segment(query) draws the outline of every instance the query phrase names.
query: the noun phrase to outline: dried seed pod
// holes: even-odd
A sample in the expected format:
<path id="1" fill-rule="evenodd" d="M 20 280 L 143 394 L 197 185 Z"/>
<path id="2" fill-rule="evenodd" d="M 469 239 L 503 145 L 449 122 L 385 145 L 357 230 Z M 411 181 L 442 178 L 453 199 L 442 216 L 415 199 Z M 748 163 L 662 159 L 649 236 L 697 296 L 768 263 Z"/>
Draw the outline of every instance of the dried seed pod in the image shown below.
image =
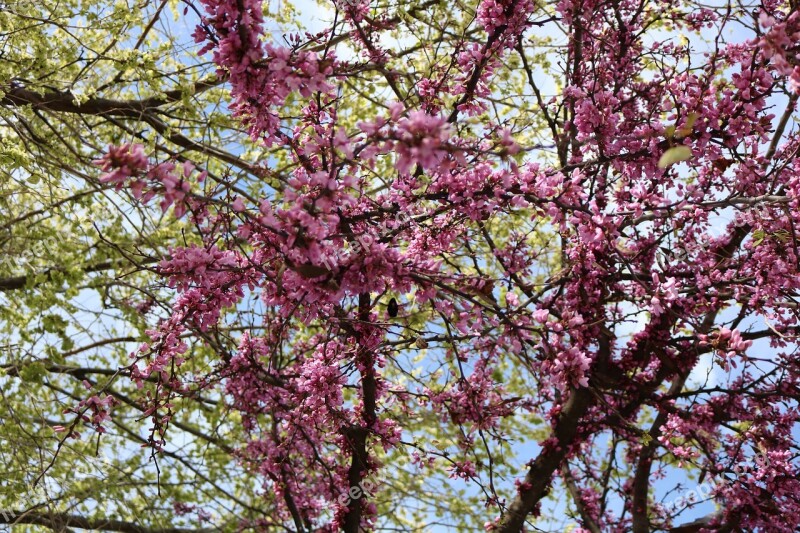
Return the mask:
<path id="1" fill-rule="evenodd" d="M 391 298 L 388 303 L 387 309 L 387 313 L 390 318 L 395 318 L 398 314 L 398 310 L 399 310 L 397 302 L 395 298 Z"/>

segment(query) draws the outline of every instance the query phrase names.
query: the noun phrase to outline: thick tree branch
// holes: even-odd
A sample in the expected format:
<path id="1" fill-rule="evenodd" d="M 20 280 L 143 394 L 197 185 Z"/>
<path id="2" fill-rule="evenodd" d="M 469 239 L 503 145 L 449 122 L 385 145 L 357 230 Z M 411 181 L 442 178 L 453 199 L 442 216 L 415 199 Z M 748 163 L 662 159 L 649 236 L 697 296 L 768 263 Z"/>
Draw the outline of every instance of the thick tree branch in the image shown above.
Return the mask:
<path id="1" fill-rule="evenodd" d="M 530 466 L 516 497 L 503 517 L 497 531 L 503 533 L 519 533 L 522 529 L 526 518 L 548 491 L 553 473 L 557 470 L 569 453 L 570 447 L 578 431 L 580 421 L 591 405 L 592 394 L 589 388 L 580 388 L 573 391 L 561 412 L 550 440 L 545 449 Z"/>
<path id="2" fill-rule="evenodd" d="M 62 267 L 53 267 L 36 274 L 26 275 L 0 279 L 0 292 L 4 292 L 22 289 L 26 287 L 30 279 L 41 274 L 45 276 L 45 282 L 50 280 L 55 272 L 62 272 L 66 269 Z M 85 274 L 106 271 L 128 264 L 117 261 L 106 261 L 87 266 L 82 269 Z M 155 258 L 143 258 L 139 261 L 138 265 L 153 264 L 159 260 Z M 41 283 L 37 282 L 34 287 Z"/>
<path id="3" fill-rule="evenodd" d="M 583 501 L 578 487 L 569 470 L 569 465 L 566 461 L 562 468 L 562 476 L 565 484 L 583 522 L 583 526 L 592 533 L 601 533 L 601 529 L 593 517 L 589 513 Z"/>
<path id="4" fill-rule="evenodd" d="M 367 437 L 376 420 L 376 398 L 377 384 L 374 366 L 374 355 L 369 347 L 359 347 L 359 357 L 363 366 L 361 385 L 362 389 L 363 415 L 364 426 L 351 429 L 347 434 L 352 454 L 352 459 L 348 474 L 349 487 L 359 487 L 368 468 Z M 359 533 L 364 495 L 360 489 L 356 498 L 351 498 L 342 528 L 345 533 Z M 370 311 L 370 295 L 362 292 L 359 296 L 358 305 L 358 316 L 361 324 L 368 324 Z"/>
<path id="5" fill-rule="evenodd" d="M 79 101 L 71 92 L 48 91 L 41 93 L 26 88 L 21 84 L 13 82 L 0 87 L 4 93 L 0 101 L 0 105 L 14 107 L 25 106 L 29 105 L 36 108 L 54 112 L 62 112 L 92 115 L 140 118 L 145 114 L 165 105 L 179 101 L 185 94 L 185 90 L 179 89 L 164 92 L 161 96 L 147 98 L 140 100 L 116 100 L 104 98 L 89 98 L 84 101 Z M 206 90 L 220 85 L 226 81 L 226 77 L 214 76 L 208 79 L 197 81 L 189 92 L 194 95 L 199 94 Z"/>
<path id="6" fill-rule="evenodd" d="M 661 435 L 662 426 L 666 423 L 668 416 L 667 411 L 661 411 L 656 417 L 649 430 L 649 441 L 640 452 L 634 476 L 632 492 L 632 533 L 650 533 L 650 522 L 648 514 L 648 500 L 651 472 L 654 455 L 660 444 L 658 439 Z M 682 376 L 676 376 L 668 394 L 672 395 L 681 391 L 689 374 Z"/>
<path id="7" fill-rule="evenodd" d="M 185 92 L 178 89 L 166 92 L 161 96 L 137 100 L 115 100 L 103 98 L 91 98 L 80 102 L 70 92 L 47 91 L 42 94 L 18 85 L 0 87 L 4 91 L 4 95 L 0 100 L 0 105 L 15 107 L 27 106 L 46 111 L 138 120 L 147 123 L 158 133 L 177 146 L 213 157 L 250 173 L 255 173 L 254 166 L 234 155 L 205 144 L 193 140 L 180 133 L 172 131 L 169 125 L 156 115 L 158 108 L 179 100 Z M 227 78 L 214 77 L 195 84 L 191 93 L 196 94 L 223 83 Z"/>
<path id="8" fill-rule="evenodd" d="M 688 523 L 677 526 L 669 529 L 669 533 L 698 533 L 704 529 L 710 529 L 709 526 L 712 522 L 718 521 L 722 515 L 721 511 L 705 516 Z M 715 528 L 719 533 L 731 531 L 734 529 L 729 525 L 722 525 Z"/>
<path id="9" fill-rule="evenodd" d="M 92 519 L 77 515 L 62 513 L 49 513 L 29 512 L 21 510 L 17 511 L 0 511 L 0 524 L 18 525 L 23 524 L 41 525 L 61 532 L 66 528 L 71 527 L 88 530 L 111 531 L 126 533 L 209 533 L 215 530 L 209 529 L 159 528 L 146 527 L 135 523 L 111 519 Z"/>

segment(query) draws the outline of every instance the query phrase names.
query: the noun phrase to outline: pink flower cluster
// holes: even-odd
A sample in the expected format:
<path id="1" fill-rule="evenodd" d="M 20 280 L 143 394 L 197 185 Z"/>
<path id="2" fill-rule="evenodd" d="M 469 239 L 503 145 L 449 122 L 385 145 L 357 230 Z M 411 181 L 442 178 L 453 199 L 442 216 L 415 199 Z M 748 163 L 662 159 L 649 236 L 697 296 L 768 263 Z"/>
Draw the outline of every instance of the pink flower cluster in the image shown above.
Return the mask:
<path id="1" fill-rule="evenodd" d="M 504 33 L 509 36 L 511 41 L 522 33 L 529 26 L 529 18 L 536 9 L 536 3 L 532 0 L 482 0 L 478 6 L 477 15 L 477 20 L 485 30 L 491 34 L 501 28 Z"/>
<path id="2" fill-rule="evenodd" d="M 139 176 L 149 168 L 149 161 L 144 151 L 143 145 L 139 144 L 135 144 L 131 145 L 126 143 L 118 146 L 113 145 L 109 145 L 107 150 L 103 157 L 95 161 L 94 164 L 100 167 L 104 174 L 100 178 L 100 183 L 111 183 L 117 186 L 118 189 L 131 178 Z"/>
<path id="3" fill-rule="evenodd" d="M 763 57 L 769 60 L 779 75 L 787 77 L 792 88 L 796 92 L 800 92 L 800 66 L 796 52 L 800 39 L 800 12 L 792 11 L 790 15 L 783 20 L 778 21 L 766 11 L 762 11 L 759 17 L 759 24 L 768 31 L 758 41 Z"/>
<path id="4" fill-rule="evenodd" d="M 390 114 L 387 118 L 379 117 L 372 121 L 358 123 L 360 130 L 368 136 L 385 139 L 363 156 L 368 157 L 375 153 L 395 152 L 397 158 L 396 167 L 401 175 L 408 176 L 413 167 L 418 164 L 425 170 L 430 171 L 440 166 L 452 150 L 448 145 L 450 134 L 450 128 L 444 117 L 417 110 L 410 111 L 407 116 L 403 116 L 404 107 L 399 103 L 395 103 L 390 106 Z"/>
<path id="5" fill-rule="evenodd" d="M 118 402 L 111 394 L 105 394 L 102 396 L 96 394 L 80 401 L 76 407 L 65 410 L 65 413 L 75 413 L 81 421 L 86 424 L 90 424 L 98 433 L 105 433 L 106 429 L 102 424 L 109 419 L 111 415 L 110 411 Z M 62 426 L 54 426 L 55 431 L 63 431 L 66 429 Z M 79 438 L 79 434 L 73 431 L 69 436 L 72 438 Z"/>
<path id="6" fill-rule="evenodd" d="M 261 0 L 246 0 L 238 3 L 222 0 L 202 0 L 208 15 L 194 33 L 195 42 L 207 42 L 200 54 L 214 49 L 213 59 L 218 66 L 229 73 L 234 114 L 248 124 L 250 135 L 255 139 L 262 139 L 268 146 L 283 141 L 278 131 L 282 124 L 277 108 L 283 104 L 291 93 L 296 92 L 307 98 L 316 91 L 327 92 L 333 88 L 326 80 L 332 75 L 336 57 L 331 53 L 321 62 L 316 53 L 305 50 L 297 50 L 260 41 L 263 28 L 262 4 Z M 299 37 L 295 37 L 295 42 L 299 43 Z"/>
<path id="7" fill-rule="evenodd" d="M 114 184 L 118 190 L 127 185 L 136 199 L 147 202 L 157 194 L 161 196 L 160 207 L 164 212 L 174 205 L 174 215 L 178 218 L 182 217 L 191 206 L 190 192 L 191 188 L 189 179 L 196 167 L 189 160 L 180 165 L 170 161 L 151 165 L 141 144 L 124 144 L 119 146 L 110 145 L 105 155 L 95 162 L 105 173 L 100 178 L 100 182 Z M 204 170 L 195 179 L 201 183 L 207 174 Z"/>

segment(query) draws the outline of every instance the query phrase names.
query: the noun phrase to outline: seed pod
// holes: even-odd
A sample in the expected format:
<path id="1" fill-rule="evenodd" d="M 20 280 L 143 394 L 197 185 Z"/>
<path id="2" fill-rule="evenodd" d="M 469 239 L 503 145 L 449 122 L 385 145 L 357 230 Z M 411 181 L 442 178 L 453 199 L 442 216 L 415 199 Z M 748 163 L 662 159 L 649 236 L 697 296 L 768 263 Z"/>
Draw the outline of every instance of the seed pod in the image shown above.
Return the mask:
<path id="1" fill-rule="evenodd" d="M 395 318 L 398 314 L 398 306 L 397 302 L 395 298 L 391 298 L 388 303 L 387 309 L 387 313 L 390 318 Z"/>

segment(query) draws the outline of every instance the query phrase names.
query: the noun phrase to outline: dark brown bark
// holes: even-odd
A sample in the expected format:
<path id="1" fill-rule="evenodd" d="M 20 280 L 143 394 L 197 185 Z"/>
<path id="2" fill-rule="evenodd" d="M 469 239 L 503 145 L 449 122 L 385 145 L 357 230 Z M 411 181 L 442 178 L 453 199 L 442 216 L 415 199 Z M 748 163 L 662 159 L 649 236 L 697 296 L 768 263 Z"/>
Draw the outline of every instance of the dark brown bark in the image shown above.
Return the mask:
<path id="1" fill-rule="evenodd" d="M 24 524 L 41 525 L 57 531 L 65 531 L 71 527 L 80 529 L 110 531 L 125 533 L 211 533 L 212 529 L 152 528 L 146 527 L 132 522 L 110 519 L 90 519 L 82 516 L 63 513 L 31 512 L 21 510 L 17 511 L 0 511 L 0 524 L 19 525 Z"/>

